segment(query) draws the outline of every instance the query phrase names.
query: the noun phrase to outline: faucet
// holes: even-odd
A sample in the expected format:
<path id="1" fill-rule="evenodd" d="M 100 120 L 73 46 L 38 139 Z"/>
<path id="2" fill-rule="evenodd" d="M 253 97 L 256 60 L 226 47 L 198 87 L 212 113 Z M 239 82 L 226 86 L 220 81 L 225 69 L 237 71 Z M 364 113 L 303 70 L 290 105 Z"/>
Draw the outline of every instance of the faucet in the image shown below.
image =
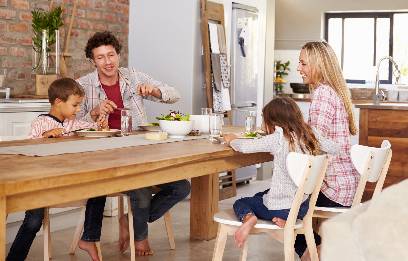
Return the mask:
<path id="1" fill-rule="evenodd" d="M 5 99 L 9 99 L 10 97 L 10 88 L 3 88 L 5 89 L 0 89 L 0 93 L 5 93 Z"/>
<path id="2" fill-rule="evenodd" d="M 385 100 L 386 97 L 384 92 L 381 90 L 379 90 L 379 71 L 381 63 L 383 60 L 387 60 L 388 59 L 394 66 L 397 72 L 396 79 L 396 83 L 398 83 L 401 73 L 398 67 L 398 66 L 391 56 L 385 56 L 380 59 L 377 65 L 376 75 L 375 86 L 375 93 L 373 97 L 373 100 L 375 104 L 377 104 L 381 101 Z"/>

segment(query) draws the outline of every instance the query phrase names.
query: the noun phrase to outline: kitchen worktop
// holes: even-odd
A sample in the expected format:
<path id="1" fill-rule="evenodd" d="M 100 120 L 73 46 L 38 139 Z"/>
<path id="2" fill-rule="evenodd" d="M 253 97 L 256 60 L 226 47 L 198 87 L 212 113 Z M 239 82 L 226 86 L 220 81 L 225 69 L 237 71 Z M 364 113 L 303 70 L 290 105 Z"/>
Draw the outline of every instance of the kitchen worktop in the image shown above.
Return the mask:
<path id="1" fill-rule="evenodd" d="M 357 108 L 364 109 L 362 108 L 370 109 L 389 110 L 408 110 L 408 103 L 404 102 L 382 102 L 378 104 L 376 104 L 371 101 L 370 102 L 360 103 L 354 103 Z"/>
<path id="2" fill-rule="evenodd" d="M 17 98 L 13 98 L 11 99 L 0 99 L 0 113 L 6 113 L 34 111 L 48 111 L 50 107 L 50 105 L 48 99 L 31 99 Z"/>

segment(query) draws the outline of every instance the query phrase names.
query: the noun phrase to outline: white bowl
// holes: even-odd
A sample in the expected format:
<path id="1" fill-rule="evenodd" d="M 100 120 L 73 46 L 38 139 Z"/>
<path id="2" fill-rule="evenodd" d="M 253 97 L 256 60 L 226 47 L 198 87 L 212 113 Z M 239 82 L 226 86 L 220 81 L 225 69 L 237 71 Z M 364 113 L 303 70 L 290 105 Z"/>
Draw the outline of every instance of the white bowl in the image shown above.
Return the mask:
<path id="1" fill-rule="evenodd" d="M 161 130 L 167 132 L 170 138 L 184 138 L 187 134 L 191 132 L 192 128 L 192 121 L 175 121 L 159 120 L 159 123 Z"/>

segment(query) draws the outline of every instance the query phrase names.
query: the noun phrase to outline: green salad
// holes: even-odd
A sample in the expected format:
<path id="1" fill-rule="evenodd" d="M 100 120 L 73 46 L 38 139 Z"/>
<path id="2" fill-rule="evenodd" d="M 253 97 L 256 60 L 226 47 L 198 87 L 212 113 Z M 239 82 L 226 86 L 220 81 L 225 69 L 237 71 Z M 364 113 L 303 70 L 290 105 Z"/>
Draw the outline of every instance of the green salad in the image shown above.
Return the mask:
<path id="1" fill-rule="evenodd" d="M 244 135 L 246 137 L 256 138 L 257 136 L 257 132 L 245 132 Z"/>
<path id="2" fill-rule="evenodd" d="M 148 123 L 147 126 L 159 126 L 159 123 L 155 122 L 153 123 Z"/>
<path id="3" fill-rule="evenodd" d="M 159 117 L 156 117 L 157 120 L 177 121 L 189 121 L 189 119 L 190 115 L 188 113 L 187 115 L 183 114 L 178 111 L 170 111 L 170 113 L 166 115 L 163 115 Z"/>

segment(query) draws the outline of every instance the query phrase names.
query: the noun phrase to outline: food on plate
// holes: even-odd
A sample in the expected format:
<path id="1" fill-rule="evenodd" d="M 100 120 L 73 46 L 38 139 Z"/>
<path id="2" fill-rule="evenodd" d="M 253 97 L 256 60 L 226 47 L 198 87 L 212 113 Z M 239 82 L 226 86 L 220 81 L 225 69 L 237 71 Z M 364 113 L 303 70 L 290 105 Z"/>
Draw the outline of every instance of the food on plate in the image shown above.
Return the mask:
<path id="1" fill-rule="evenodd" d="M 186 114 L 181 113 L 178 111 L 174 111 L 170 110 L 170 113 L 166 115 L 161 115 L 160 117 L 156 117 L 157 120 L 177 121 L 189 121 L 190 116 L 189 114 L 185 115 Z"/>
<path id="2" fill-rule="evenodd" d="M 244 137 L 251 138 L 256 138 L 257 136 L 257 132 L 245 132 L 244 135 Z"/>
<path id="3" fill-rule="evenodd" d="M 148 123 L 147 126 L 159 126 L 159 123 L 155 122 L 151 123 Z"/>
<path id="4" fill-rule="evenodd" d="M 145 138 L 149 140 L 165 140 L 169 137 L 168 136 L 167 132 L 164 132 L 161 131 L 157 132 L 150 132 L 145 134 Z"/>
<path id="5" fill-rule="evenodd" d="M 200 136 L 201 135 L 199 130 L 191 130 L 191 132 L 187 135 L 190 136 Z"/>
<path id="6" fill-rule="evenodd" d="M 96 129 L 92 128 L 90 128 L 86 131 L 96 131 Z"/>

